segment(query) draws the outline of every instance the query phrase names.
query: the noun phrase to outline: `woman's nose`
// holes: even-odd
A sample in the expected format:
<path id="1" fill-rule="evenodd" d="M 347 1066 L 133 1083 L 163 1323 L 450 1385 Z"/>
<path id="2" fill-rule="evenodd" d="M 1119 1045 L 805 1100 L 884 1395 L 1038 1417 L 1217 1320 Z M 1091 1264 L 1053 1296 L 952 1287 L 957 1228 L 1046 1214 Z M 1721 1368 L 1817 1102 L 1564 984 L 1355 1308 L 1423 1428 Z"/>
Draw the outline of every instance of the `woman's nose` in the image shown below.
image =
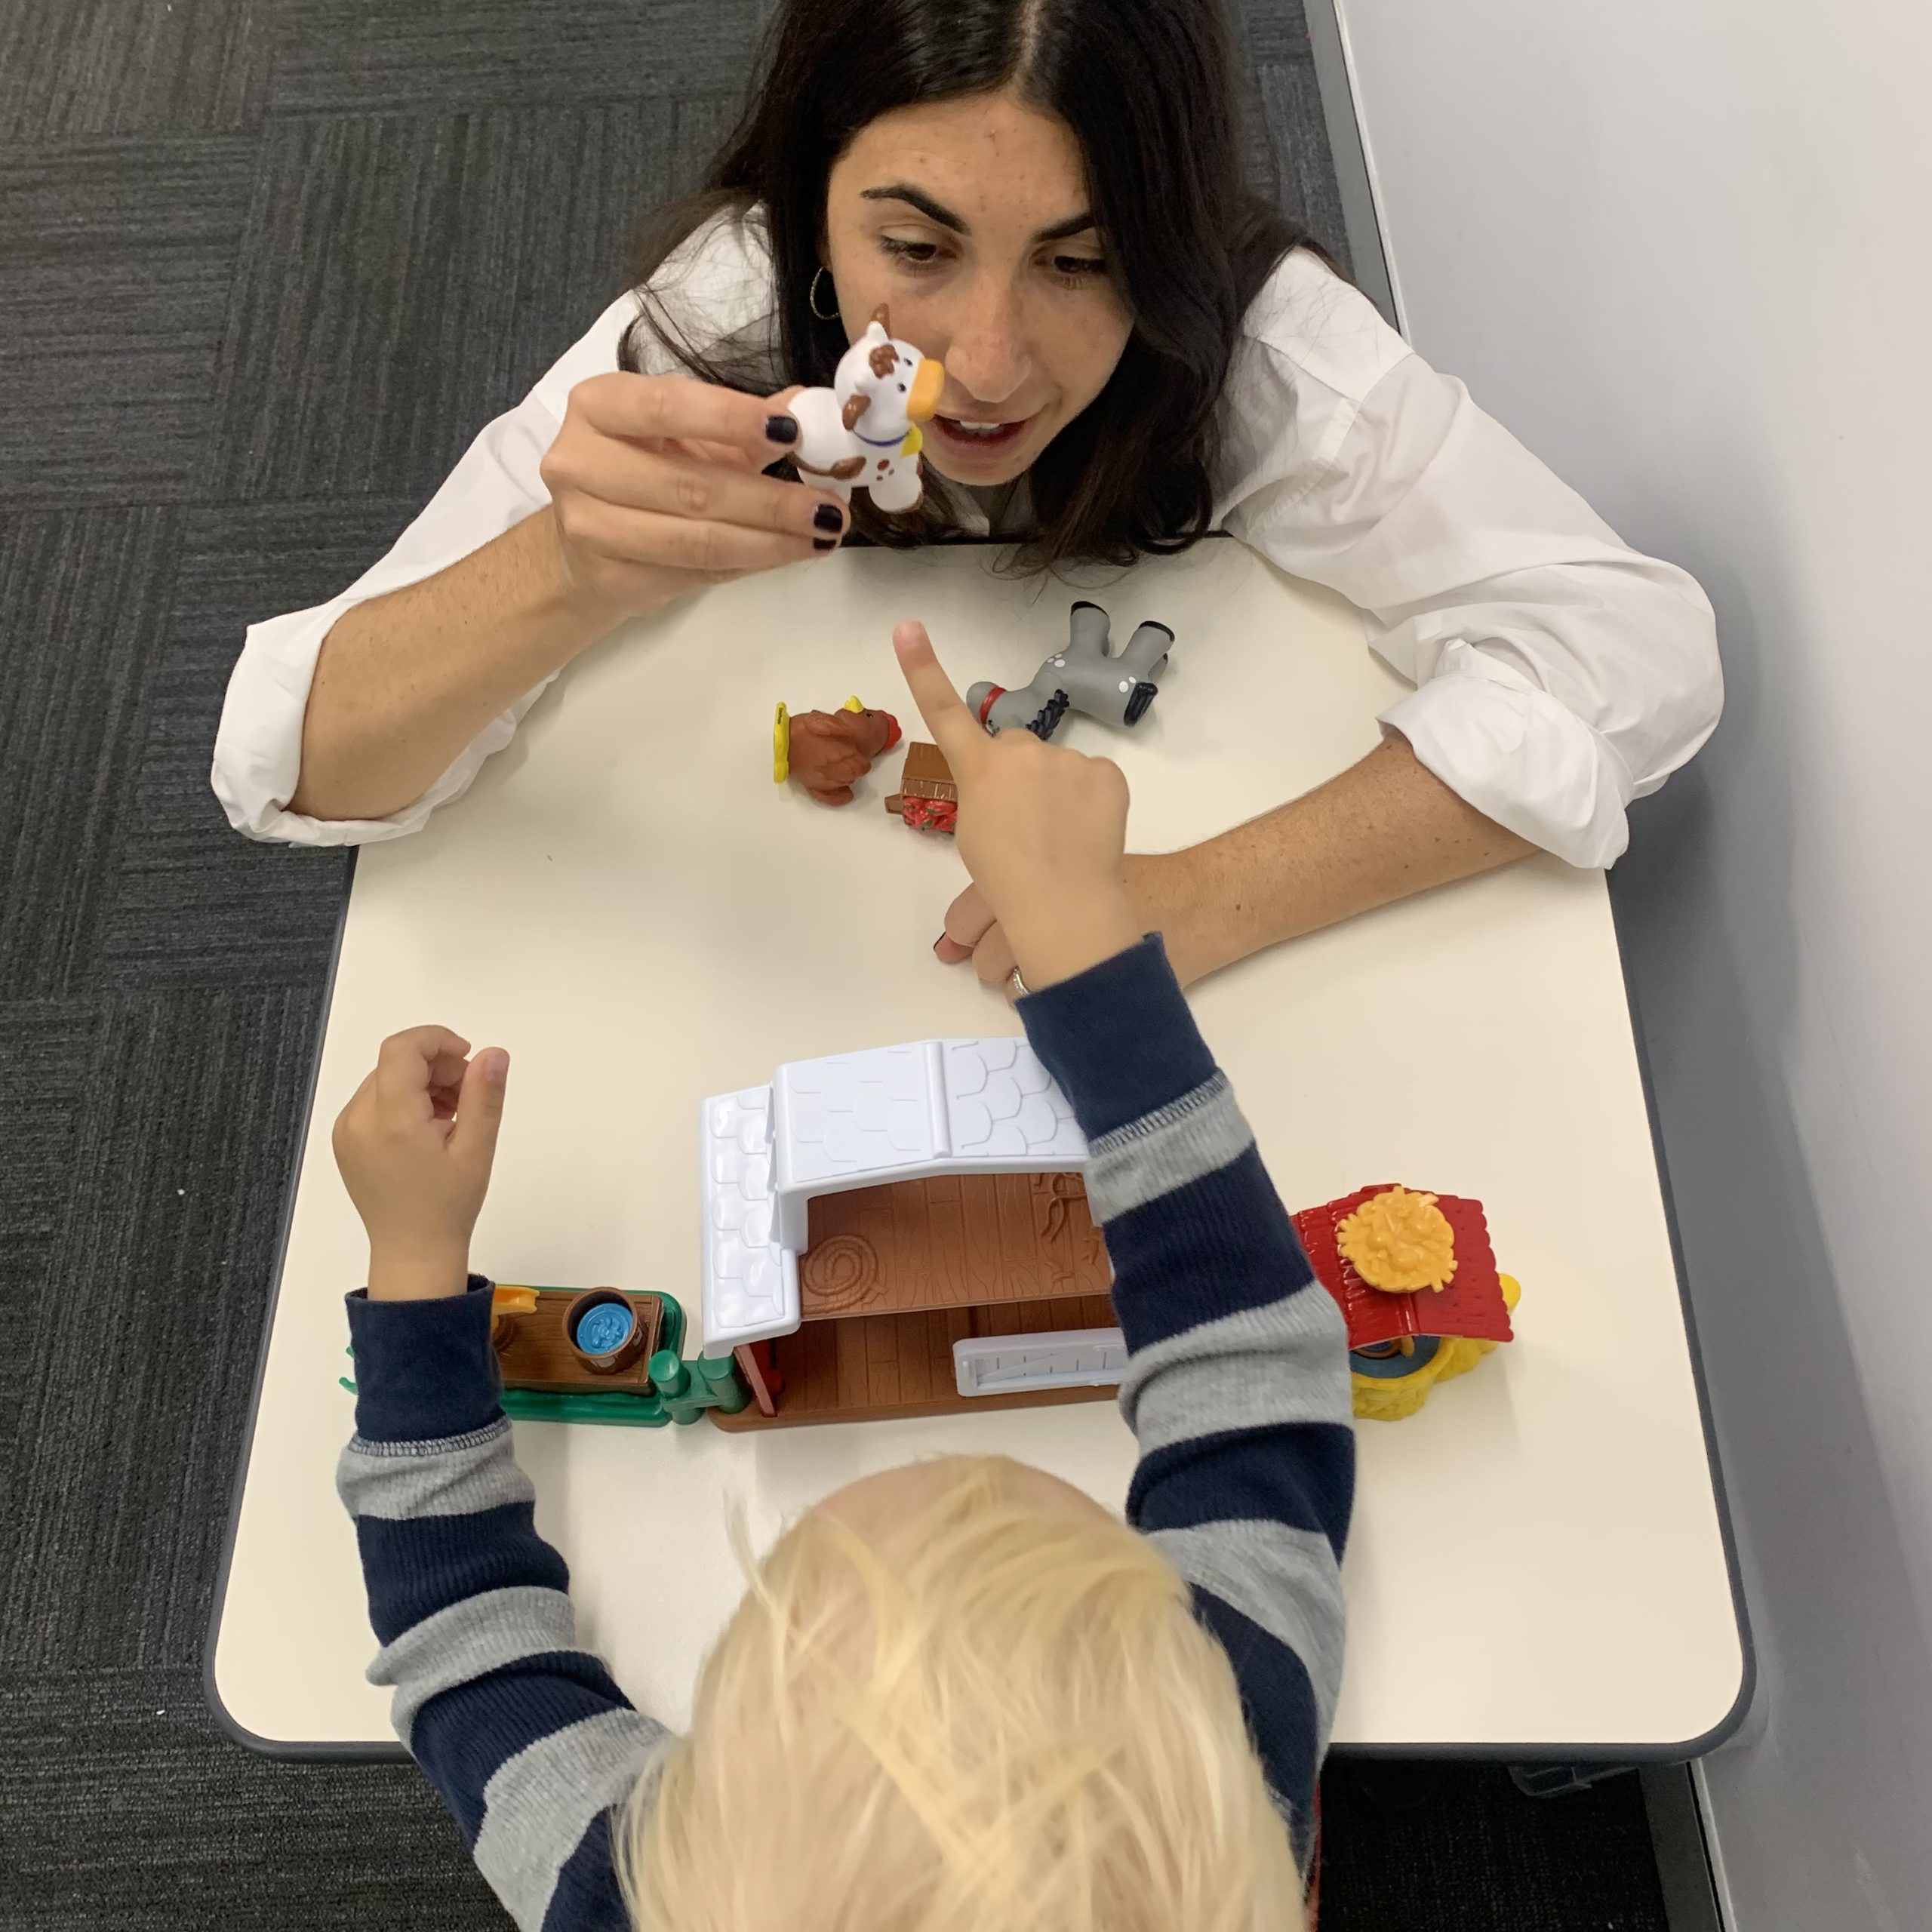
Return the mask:
<path id="1" fill-rule="evenodd" d="M 1018 390 L 1029 372 L 1031 359 L 1023 342 L 1016 291 L 998 278 L 980 278 L 964 297 L 943 358 L 949 380 L 977 401 L 990 406 L 1001 404 Z"/>

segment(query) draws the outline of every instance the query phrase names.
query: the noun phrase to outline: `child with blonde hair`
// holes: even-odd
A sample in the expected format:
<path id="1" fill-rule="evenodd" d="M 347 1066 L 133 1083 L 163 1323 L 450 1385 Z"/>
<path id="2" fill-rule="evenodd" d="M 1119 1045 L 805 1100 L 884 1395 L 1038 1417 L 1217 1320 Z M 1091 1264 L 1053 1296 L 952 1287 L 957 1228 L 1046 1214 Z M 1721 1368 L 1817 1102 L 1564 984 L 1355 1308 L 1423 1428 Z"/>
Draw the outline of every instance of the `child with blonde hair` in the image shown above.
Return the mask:
<path id="1" fill-rule="evenodd" d="M 1122 1522 L 1044 1472 L 998 1457 L 942 1457 L 863 1478 L 808 1511 L 768 1555 L 700 1677 L 689 1730 L 678 1737 L 635 1708 L 575 1637 L 563 1559 L 534 1532 L 532 1487 L 515 1462 L 490 1339 L 490 1284 L 467 1270 L 503 1105 L 508 1057 L 432 1026 L 393 1036 L 336 1126 L 336 1154 L 371 1244 L 368 1287 L 348 1298 L 358 1403 L 338 1484 L 354 1519 L 396 1729 L 456 1817 L 484 1873 L 525 1932 L 1270 1932 L 1300 1924 L 1316 1778 L 1339 1685 L 1343 1619 L 1338 1569 L 1354 1477 L 1346 1339 L 1338 1310 L 1312 1275 L 1229 1088 L 1201 1039 L 1155 936 L 1137 932 L 1121 884 L 1128 790 L 1118 768 L 1015 732 L 985 735 L 913 624 L 894 634 L 909 685 L 959 786 L 958 851 L 1015 949 L 1027 1035 L 1069 1099 L 1090 1145 L 1087 1191 L 1106 1238 L 1129 1357 L 1120 1403 L 1140 1450 Z"/>

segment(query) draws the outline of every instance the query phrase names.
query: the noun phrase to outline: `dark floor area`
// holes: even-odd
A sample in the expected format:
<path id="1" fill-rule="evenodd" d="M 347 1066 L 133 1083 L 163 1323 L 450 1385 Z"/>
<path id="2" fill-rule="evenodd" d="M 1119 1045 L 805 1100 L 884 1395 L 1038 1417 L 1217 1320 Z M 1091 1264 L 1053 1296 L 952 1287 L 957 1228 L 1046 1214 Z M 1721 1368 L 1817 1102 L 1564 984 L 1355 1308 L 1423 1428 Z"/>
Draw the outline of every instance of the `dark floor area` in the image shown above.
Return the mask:
<path id="1" fill-rule="evenodd" d="M 1559 1798 L 1525 1797 L 1503 1767 L 1331 1759 L 1323 1780 L 1324 1854 L 1319 1932 L 1663 1932 L 1666 1924 L 1641 1786 L 1635 1774 L 1623 1774 Z"/>
<path id="2" fill-rule="evenodd" d="M 734 112 L 764 0 L 14 0 L 0 13 L 0 1925 L 10 1928 L 488 1927 L 506 1924 L 411 1767 L 300 1767 L 254 1758 L 220 1734 L 202 1702 L 200 1654 L 346 860 L 248 845 L 226 830 L 206 781 L 223 685 L 248 619 L 319 599 L 374 558 L 490 414 L 509 405 L 616 291 L 634 217 L 697 171 Z M 1634 1780 L 1562 1801 L 1529 1801 L 1491 1770 L 1371 1777 L 1343 1767 L 1330 1780 L 1327 1928 L 1661 1928 L 1663 1919 Z M 1243 97 L 1255 173 L 1339 251 L 1337 203 L 1298 5 L 1245 0 Z"/>

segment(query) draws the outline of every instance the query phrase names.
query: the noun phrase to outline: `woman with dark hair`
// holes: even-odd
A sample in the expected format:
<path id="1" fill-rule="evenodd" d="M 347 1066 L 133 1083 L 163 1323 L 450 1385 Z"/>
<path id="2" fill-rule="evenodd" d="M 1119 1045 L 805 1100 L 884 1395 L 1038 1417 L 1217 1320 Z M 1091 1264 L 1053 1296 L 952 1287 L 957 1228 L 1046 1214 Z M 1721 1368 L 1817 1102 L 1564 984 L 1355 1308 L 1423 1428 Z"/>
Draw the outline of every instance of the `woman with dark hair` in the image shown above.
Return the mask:
<path id="1" fill-rule="evenodd" d="M 1635 553 L 1448 379 L 1424 365 L 1310 242 L 1241 184 L 1223 20 L 1212 0 L 786 0 L 749 109 L 697 196 L 660 214 L 628 293 L 510 413 L 489 426 L 391 552 L 332 603 L 253 626 L 232 678 L 216 752 L 214 783 L 236 827 L 256 837 L 340 844 L 402 835 L 463 791 L 562 666 L 626 619 L 719 580 L 812 558 L 848 537 L 900 546 L 963 535 L 1010 538 L 1029 567 L 1180 549 L 1218 528 L 1363 608 L 1375 650 L 1418 687 L 1384 715 L 1382 746 L 1317 790 L 1192 849 L 1127 860 L 1129 896 L 1187 980 L 1281 940 L 1543 847 L 1581 866 L 1608 864 L 1626 844 L 1625 808 L 1693 755 L 1715 724 L 1721 689 L 1709 605 L 1683 572 Z M 924 441 L 925 500 L 902 517 L 814 488 L 784 460 L 798 429 L 783 407 L 793 386 L 829 384 L 838 357 L 883 303 L 894 334 L 944 362 L 947 379 Z M 971 888 L 954 903 L 936 951 L 998 983 L 1014 964 L 998 924 Z"/>

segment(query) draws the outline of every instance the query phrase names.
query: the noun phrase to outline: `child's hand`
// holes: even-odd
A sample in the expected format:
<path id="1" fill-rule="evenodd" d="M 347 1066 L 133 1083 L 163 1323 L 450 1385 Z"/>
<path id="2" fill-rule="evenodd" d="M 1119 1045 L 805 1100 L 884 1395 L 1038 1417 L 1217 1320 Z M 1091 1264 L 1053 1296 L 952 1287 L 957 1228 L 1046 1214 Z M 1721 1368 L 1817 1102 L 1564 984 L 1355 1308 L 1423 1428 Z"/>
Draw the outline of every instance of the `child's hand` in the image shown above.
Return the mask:
<path id="1" fill-rule="evenodd" d="M 1049 746 L 1024 729 L 987 735 L 937 660 L 924 626 L 909 621 L 896 627 L 894 639 L 902 669 L 933 739 L 947 760 L 960 794 L 955 839 L 961 857 L 1011 942 L 1026 989 L 1033 991 L 1078 973 L 1136 943 L 1141 935 L 1123 889 L 1122 867 L 1128 794 L 1124 775 L 1112 761 Z"/>
<path id="2" fill-rule="evenodd" d="M 509 1055 L 500 1048 L 485 1049 L 466 1061 L 469 1043 L 442 1026 L 424 1026 L 392 1035 L 382 1044 L 377 1063 L 336 1121 L 332 1145 L 345 1185 L 366 1227 L 371 1246 L 369 1294 L 373 1299 L 410 1299 L 461 1293 L 466 1284 L 470 1237 L 487 1190 L 503 1103 Z"/>

